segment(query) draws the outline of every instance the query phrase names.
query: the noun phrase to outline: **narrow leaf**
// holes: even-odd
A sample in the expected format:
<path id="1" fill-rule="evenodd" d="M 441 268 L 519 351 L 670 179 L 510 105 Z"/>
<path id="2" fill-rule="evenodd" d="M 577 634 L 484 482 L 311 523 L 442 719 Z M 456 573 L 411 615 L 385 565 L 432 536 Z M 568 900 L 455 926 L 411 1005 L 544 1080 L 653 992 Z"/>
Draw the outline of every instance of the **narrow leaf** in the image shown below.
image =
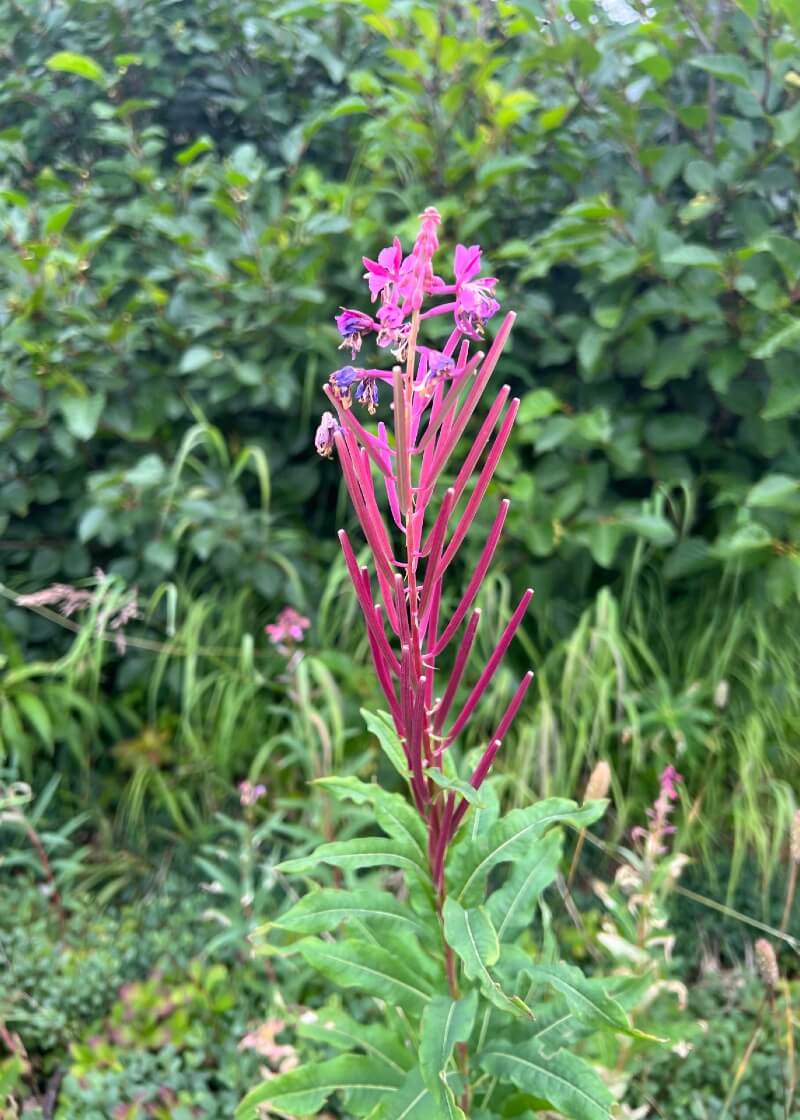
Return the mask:
<path id="1" fill-rule="evenodd" d="M 527 856 L 517 862 L 504 885 L 490 895 L 487 905 L 488 912 L 496 926 L 499 939 L 512 941 L 531 921 L 535 903 L 542 891 L 555 880 L 563 851 L 563 832 L 554 829 L 544 837 L 534 841 Z"/>
<path id="2" fill-rule="evenodd" d="M 326 888 L 310 892 L 274 923 L 280 928 L 303 934 L 311 934 L 331 931 L 344 922 L 351 920 L 358 920 L 377 927 L 387 926 L 400 933 L 408 932 L 423 936 L 426 932 L 424 925 L 407 904 L 400 903 L 396 897 L 388 892 L 375 889 L 342 890 Z"/>
<path id="3" fill-rule="evenodd" d="M 305 1116 L 316 1113 L 334 1092 L 357 1092 L 361 1095 L 374 1095 L 377 1102 L 383 1094 L 396 1092 L 401 1080 L 382 1064 L 362 1056 L 347 1055 L 300 1068 L 278 1076 L 253 1089 L 244 1099 L 236 1110 L 235 1120 L 258 1120 L 263 1114 L 262 1105 L 269 1105 L 289 1116 Z"/>
<path id="4" fill-rule="evenodd" d="M 433 994 L 427 982 L 416 971 L 399 960 L 397 954 L 366 941 L 351 939 L 341 942 L 332 942 L 310 939 L 299 946 L 301 953 L 311 966 L 343 988 L 356 988 L 415 1014 L 420 1014 Z"/>
<path id="5" fill-rule="evenodd" d="M 613 1097 L 609 1090 L 589 1066 L 568 1052 L 545 1053 L 534 1040 L 523 1044 L 497 1043 L 489 1046 L 479 1057 L 480 1066 L 488 1073 L 510 1082 L 526 1093 L 543 1100 L 573 1120 L 610 1120 Z"/>

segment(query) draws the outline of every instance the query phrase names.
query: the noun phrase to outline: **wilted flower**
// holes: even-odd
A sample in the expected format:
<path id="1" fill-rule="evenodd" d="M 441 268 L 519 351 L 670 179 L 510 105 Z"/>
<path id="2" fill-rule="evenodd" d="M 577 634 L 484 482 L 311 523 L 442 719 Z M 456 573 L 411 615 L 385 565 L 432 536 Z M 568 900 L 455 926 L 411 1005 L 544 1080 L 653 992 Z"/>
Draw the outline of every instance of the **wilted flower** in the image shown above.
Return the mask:
<path id="1" fill-rule="evenodd" d="M 584 797 L 585 801 L 599 800 L 605 798 L 608 793 L 611 782 L 611 769 L 607 761 L 601 760 L 595 766 L 591 773 L 586 786 Z"/>
<path id="2" fill-rule="evenodd" d="M 285 606 L 274 623 L 266 625 L 264 629 L 270 641 L 281 652 L 288 655 L 292 652 L 292 644 L 303 640 L 304 632 L 311 624 L 309 619 L 299 614 L 294 608 Z"/>
<path id="3" fill-rule="evenodd" d="M 372 317 L 360 311 L 343 307 L 335 320 L 337 328 L 343 339 L 339 349 L 349 347 L 353 358 L 360 351 L 364 335 L 369 332 L 378 329 L 378 325 Z"/>
<path id="4" fill-rule="evenodd" d="M 790 855 L 793 862 L 800 865 L 800 809 L 795 811 L 792 823 L 790 837 Z"/>
<path id="5" fill-rule="evenodd" d="M 315 434 L 315 449 L 320 456 L 328 458 L 332 456 L 335 444 L 335 435 L 342 430 L 337 420 L 330 411 L 324 411 Z"/>
<path id="6" fill-rule="evenodd" d="M 335 399 L 345 408 L 349 408 L 352 403 L 351 389 L 354 383 L 360 380 L 362 372 L 351 366 L 345 366 L 330 374 L 329 380 Z"/>
<path id="7" fill-rule="evenodd" d="M 376 412 L 379 401 L 378 384 L 376 378 L 372 377 L 366 377 L 360 381 L 353 395 L 355 400 L 360 404 L 367 408 L 367 411 L 372 415 Z"/>

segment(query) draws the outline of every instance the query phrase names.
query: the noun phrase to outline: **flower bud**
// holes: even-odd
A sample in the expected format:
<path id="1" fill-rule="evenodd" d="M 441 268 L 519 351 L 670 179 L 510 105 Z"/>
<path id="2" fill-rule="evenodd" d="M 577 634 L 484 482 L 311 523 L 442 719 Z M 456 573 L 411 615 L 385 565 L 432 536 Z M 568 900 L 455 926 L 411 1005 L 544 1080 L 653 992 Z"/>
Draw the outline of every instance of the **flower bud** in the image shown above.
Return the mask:
<path id="1" fill-rule="evenodd" d="M 763 938 L 756 941 L 755 946 L 755 955 L 757 968 L 762 981 L 768 989 L 774 989 L 778 984 L 780 976 L 775 952 L 770 942 Z"/>
<path id="2" fill-rule="evenodd" d="M 584 800 L 591 801 L 605 798 L 609 792 L 611 781 L 611 768 L 607 761 L 601 760 L 595 766 L 590 775 L 585 789 Z"/>

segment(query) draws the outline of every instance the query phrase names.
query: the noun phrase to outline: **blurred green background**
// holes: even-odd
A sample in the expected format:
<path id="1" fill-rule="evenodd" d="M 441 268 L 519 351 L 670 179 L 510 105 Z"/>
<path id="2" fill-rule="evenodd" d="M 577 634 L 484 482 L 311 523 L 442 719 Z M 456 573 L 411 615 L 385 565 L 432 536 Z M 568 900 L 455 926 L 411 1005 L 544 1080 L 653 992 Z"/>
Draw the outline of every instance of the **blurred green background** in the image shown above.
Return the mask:
<path id="1" fill-rule="evenodd" d="M 5 782 L 26 781 L 41 796 L 60 875 L 105 902 L 149 890 L 167 864 L 186 870 L 216 836 L 244 778 L 269 786 L 271 844 L 285 851 L 335 827 L 306 784 L 332 766 L 376 766 L 357 709 L 378 703 L 334 531 L 350 519 L 336 466 L 312 453 L 324 379 L 341 361 L 333 318 L 340 305 L 366 307 L 359 257 L 413 232 L 418 211 L 433 204 L 443 213 L 443 250 L 480 241 L 503 304 L 520 316 L 499 373 L 522 398 L 519 422 L 494 486 L 513 500 L 505 540 L 484 598 L 487 649 L 515 592 L 531 584 L 537 593 L 521 643 L 494 685 L 498 697 L 532 664 L 537 681 L 502 760 L 508 803 L 579 791 L 599 758 L 613 765 L 613 840 L 639 820 L 668 761 L 685 775 L 681 838 L 700 888 L 773 921 L 791 817 L 800 797 L 800 627 L 800 315 L 800 8 L 794 0 L 729 0 L 643 3 L 540 0 L 287 0 L 0 0 L 0 582 L 0 758 Z M 304 659 L 290 671 L 262 631 L 288 603 L 312 618 Z M 15 601 L 57 583 L 89 592 L 75 614 Z"/>

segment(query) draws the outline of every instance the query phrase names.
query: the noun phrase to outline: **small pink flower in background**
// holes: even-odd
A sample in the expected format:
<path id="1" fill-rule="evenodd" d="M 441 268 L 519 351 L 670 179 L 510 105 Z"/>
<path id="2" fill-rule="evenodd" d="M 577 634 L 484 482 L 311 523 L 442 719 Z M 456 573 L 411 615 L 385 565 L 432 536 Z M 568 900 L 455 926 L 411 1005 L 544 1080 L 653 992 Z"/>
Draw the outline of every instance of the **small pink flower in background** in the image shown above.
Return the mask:
<path id="1" fill-rule="evenodd" d="M 669 763 L 660 775 L 660 794 L 652 806 L 646 810 L 650 822 L 648 828 L 638 827 L 631 830 L 634 839 L 643 841 L 649 855 L 660 855 L 665 853 L 667 849 L 663 842 L 664 838 L 677 830 L 668 822 L 674 803 L 679 797 L 677 787 L 683 780 L 682 775 Z"/>
<path id="2" fill-rule="evenodd" d="M 311 624 L 309 619 L 290 607 L 285 607 L 281 612 L 274 623 L 266 625 L 264 629 L 270 641 L 280 652 L 289 655 L 292 651 L 293 644 L 303 641 L 304 632 Z"/>
<path id="3" fill-rule="evenodd" d="M 262 797 L 266 796 L 267 790 L 266 786 L 262 784 L 253 785 L 250 781 L 246 780 L 239 783 L 240 804 L 244 807 L 251 807 L 257 803 Z"/>

